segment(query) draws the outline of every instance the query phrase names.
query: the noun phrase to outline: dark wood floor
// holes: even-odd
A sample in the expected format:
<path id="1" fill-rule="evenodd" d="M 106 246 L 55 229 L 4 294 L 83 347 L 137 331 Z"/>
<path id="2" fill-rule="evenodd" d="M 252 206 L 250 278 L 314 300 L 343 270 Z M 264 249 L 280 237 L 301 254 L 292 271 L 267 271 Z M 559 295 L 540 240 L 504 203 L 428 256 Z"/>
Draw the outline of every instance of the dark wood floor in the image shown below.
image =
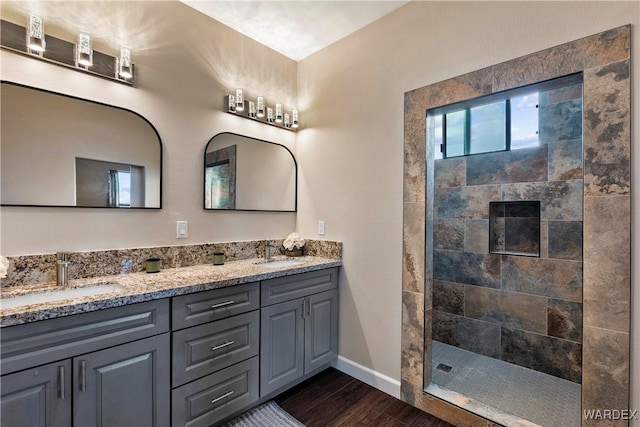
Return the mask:
<path id="1" fill-rule="evenodd" d="M 277 397 L 276 402 L 286 411 L 308 427 L 351 426 L 373 427 L 378 426 L 396 426 L 447 427 L 451 425 L 444 421 L 434 417 L 411 406 L 333 368 L 330 368 Z"/>

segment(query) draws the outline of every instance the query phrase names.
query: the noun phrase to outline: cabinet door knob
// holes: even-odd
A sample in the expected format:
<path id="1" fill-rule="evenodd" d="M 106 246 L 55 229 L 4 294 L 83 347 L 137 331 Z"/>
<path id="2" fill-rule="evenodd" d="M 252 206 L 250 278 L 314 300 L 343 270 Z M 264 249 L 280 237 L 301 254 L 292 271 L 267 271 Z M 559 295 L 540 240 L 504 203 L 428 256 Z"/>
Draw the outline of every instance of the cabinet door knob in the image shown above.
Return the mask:
<path id="1" fill-rule="evenodd" d="M 212 347 L 212 349 L 210 350 L 215 351 L 231 345 L 235 343 L 234 341 L 229 341 L 227 342 L 226 342 L 217 346 Z"/>
<path id="2" fill-rule="evenodd" d="M 59 366 L 58 369 L 58 395 L 60 399 L 65 399 L 65 367 L 63 366 Z"/>
<path id="3" fill-rule="evenodd" d="M 234 392 L 235 391 L 230 391 L 216 398 L 211 401 L 211 404 L 214 404 L 219 401 L 233 394 Z"/>
<path id="4" fill-rule="evenodd" d="M 231 300 L 232 301 L 228 301 L 221 303 L 215 304 L 210 307 L 213 309 L 215 309 L 230 305 L 235 303 L 235 301 Z"/>
<path id="5" fill-rule="evenodd" d="M 306 317 L 310 317 L 311 311 L 311 305 L 310 298 L 306 298 Z"/>
<path id="6" fill-rule="evenodd" d="M 305 300 L 303 297 L 300 302 L 301 302 L 301 317 L 304 318 L 305 316 Z"/>

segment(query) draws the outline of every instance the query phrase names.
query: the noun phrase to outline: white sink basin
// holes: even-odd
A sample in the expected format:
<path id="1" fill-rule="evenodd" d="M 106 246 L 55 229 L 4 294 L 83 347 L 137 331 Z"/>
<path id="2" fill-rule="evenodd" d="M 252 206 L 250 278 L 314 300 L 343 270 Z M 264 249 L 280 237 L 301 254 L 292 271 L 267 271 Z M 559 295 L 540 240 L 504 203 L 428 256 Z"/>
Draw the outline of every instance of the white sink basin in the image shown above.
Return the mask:
<path id="1" fill-rule="evenodd" d="M 269 268 L 276 268 L 294 266 L 300 264 L 300 262 L 295 260 L 276 260 L 278 261 L 273 261 L 265 262 L 258 264 Z"/>
<path id="2" fill-rule="evenodd" d="M 39 292 L 13 297 L 0 299 L 0 308 L 7 309 L 25 305 L 45 303 L 88 296 L 92 296 L 114 292 L 120 289 L 118 285 L 110 283 L 104 283 L 104 284 L 59 290 L 55 290 L 46 292 Z"/>

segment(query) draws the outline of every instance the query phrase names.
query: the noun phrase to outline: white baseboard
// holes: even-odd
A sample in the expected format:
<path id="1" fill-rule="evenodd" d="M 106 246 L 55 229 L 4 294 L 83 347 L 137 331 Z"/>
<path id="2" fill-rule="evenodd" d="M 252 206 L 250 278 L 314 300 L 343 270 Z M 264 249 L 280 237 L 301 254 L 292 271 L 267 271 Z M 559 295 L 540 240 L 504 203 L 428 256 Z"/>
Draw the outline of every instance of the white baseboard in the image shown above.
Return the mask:
<path id="1" fill-rule="evenodd" d="M 334 365 L 336 369 L 361 381 L 396 398 L 400 398 L 400 382 L 392 378 L 345 358 L 342 356 L 338 356 L 338 358 Z"/>

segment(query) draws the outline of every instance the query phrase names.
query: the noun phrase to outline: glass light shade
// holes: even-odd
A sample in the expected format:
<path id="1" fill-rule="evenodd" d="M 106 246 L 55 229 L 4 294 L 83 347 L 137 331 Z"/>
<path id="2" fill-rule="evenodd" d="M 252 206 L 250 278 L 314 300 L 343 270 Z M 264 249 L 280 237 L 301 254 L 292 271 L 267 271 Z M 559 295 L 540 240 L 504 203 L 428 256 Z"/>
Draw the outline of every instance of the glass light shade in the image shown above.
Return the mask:
<path id="1" fill-rule="evenodd" d="M 291 127 L 290 116 L 288 113 L 284 113 L 284 125 L 286 128 L 290 128 Z"/>
<path id="2" fill-rule="evenodd" d="M 120 77 L 127 79 L 133 78 L 133 72 L 131 60 L 131 50 L 127 48 L 121 48 L 120 53 L 118 65 L 118 72 Z"/>
<path id="3" fill-rule="evenodd" d="M 77 55 L 77 64 L 85 66 L 91 66 L 93 63 L 93 51 L 91 45 L 91 39 L 89 34 L 84 33 L 80 33 L 78 37 L 78 43 L 76 47 Z"/>
<path id="4" fill-rule="evenodd" d="M 227 108 L 229 112 L 233 112 L 237 111 L 235 109 L 236 104 L 235 101 L 235 96 L 233 95 L 229 95 L 228 98 L 228 103 Z"/>
<path id="5" fill-rule="evenodd" d="M 42 20 L 39 16 L 33 15 L 29 15 L 29 21 L 27 31 L 27 45 L 30 50 L 37 52 L 43 52 L 45 49 L 45 41 L 44 24 Z"/>
<path id="6" fill-rule="evenodd" d="M 244 110 L 244 103 L 243 90 L 241 89 L 236 89 L 235 94 L 235 100 L 236 106 L 235 108 L 237 112 L 245 111 Z"/>
<path id="7" fill-rule="evenodd" d="M 256 118 L 256 104 L 252 101 L 250 101 L 248 102 L 249 106 L 249 117 L 254 118 Z"/>
<path id="8" fill-rule="evenodd" d="M 270 123 L 274 123 L 275 119 L 274 116 L 274 112 L 272 108 L 268 107 L 267 108 L 267 122 Z"/>
<path id="9" fill-rule="evenodd" d="M 276 103 L 275 120 L 276 123 L 282 123 L 283 119 L 283 111 L 282 104 L 280 103 Z"/>
<path id="10" fill-rule="evenodd" d="M 299 124 L 298 123 L 298 111 L 297 109 L 293 109 L 292 112 L 292 120 L 291 127 L 294 128 L 298 128 Z"/>
<path id="11" fill-rule="evenodd" d="M 264 98 L 260 96 L 257 97 L 256 114 L 257 118 L 261 118 L 265 116 L 265 109 Z"/>

